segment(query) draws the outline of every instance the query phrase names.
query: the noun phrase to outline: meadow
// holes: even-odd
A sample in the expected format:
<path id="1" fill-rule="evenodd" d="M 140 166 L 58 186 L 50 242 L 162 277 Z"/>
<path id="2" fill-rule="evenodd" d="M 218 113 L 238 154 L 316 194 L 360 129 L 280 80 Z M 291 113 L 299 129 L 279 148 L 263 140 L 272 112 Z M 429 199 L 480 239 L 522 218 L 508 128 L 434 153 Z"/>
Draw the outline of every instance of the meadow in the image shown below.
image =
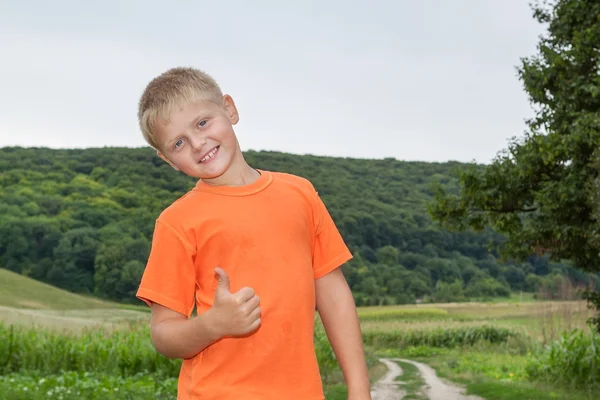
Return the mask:
<path id="1" fill-rule="evenodd" d="M 531 294 L 523 297 L 517 293 L 507 302 L 452 303 L 370 308 L 358 309 L 367 351 L 381 357 L 399 357 L 423 362 L 434 368 L 439 376 L 463 385 L 467 393 L 477 395 L 489 400 L 529 399 L 533 400 L 556 399 L 580 400 L 597 398 L 600 382 L 600 335 L 592 331 L 586 321 L 592 314 L 584 301 L 535 301 Z M 413 394 L 418 398 L 419 390 Z"/>
<path id="2" fill-rule="evenodd" d="M 381 357 L 400 357 L 422 362 L 434 367 L 439 376 L 464 385 L 469 393 L 479 395 L 488 400 L 523 399 L 592 399 L 594 391 L 600 390 L 600 337 L 590 332 L 585 321 L 591 314 L 583 301 L 535 301 L 530 294 L 516 294 L 506 301 L 434 304 L 358 308 L 372 381 L 379 379 L 387 371 L 377 359 Z M 174 399 L 179 362 L 159 356 L 151 345 L 147 327 L 149 315 L 146 307 L 126 306 L 71 294 L 0 269 L 0 398 L 5 399 L 141 399 Z M 328 400 L 339 400 L 347 397 L 340 369 L 319 322 L 315 337 L 319 362 Z M 406 387 L 415 392 L 413 397 L 418 399 L 422 383 L 414 369 L 403 364 L 412 383 Z"/>

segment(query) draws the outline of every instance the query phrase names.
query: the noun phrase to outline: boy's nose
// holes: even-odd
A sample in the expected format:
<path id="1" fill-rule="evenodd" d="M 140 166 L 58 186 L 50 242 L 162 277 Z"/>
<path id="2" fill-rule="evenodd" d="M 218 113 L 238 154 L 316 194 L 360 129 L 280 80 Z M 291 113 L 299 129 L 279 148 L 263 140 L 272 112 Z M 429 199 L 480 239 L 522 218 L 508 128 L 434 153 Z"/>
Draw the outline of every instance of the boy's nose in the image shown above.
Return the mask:
<path id="1" fill-rule="evenodd" d="M 194 137 L 191 144 L 195 150 L 199 150 L 207 143 L 206 138 L 198 137 Z"/>

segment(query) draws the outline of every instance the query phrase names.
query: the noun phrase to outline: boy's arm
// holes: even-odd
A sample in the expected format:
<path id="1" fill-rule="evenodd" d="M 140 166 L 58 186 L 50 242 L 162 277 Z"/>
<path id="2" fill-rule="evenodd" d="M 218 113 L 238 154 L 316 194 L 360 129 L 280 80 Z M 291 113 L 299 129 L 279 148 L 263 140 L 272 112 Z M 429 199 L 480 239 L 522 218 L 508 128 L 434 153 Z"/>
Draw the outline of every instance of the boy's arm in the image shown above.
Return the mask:
<path id="1" fill-rule="evenodd" d="M 194 356 L 219 339 L 221 337 L 215 328 L 212 314 L 208 311 L 196 317 L 189 319 L 184 315 L 154 302 L 151 308 L 152 312 L 151 325 L 151 334 L 152 342 L 159 353 L 169 358 L 177 358 L 186 359 Z"/>
<path id="2" fill-rule="evenodd" d="M 340 267 L 330 273 L 316 280 L 316 292 L 317 308 L 323 322 L 327 335 L 338 360 L 345 378 L 348 389 L 348 400 L 371 400 L 370 383 L 364 354 L 362 338 L 354 299 Z"/>
<path id="3" fill-rule="evenodd" d="M 170 358 L 179 358 L 186 359 L 194 356 L 216 341 L 224 337 L 230 337 L 244 336 L 257 330 L 261 323 L 261 311 L 259 306 L 260 300 L 251 288 L 243 288 L 234 294 L 230 293 L 229 278 L 224 270 L 216 267 L 215 271 L 219 278 L 213 306 L 209 310 L 189 320 L 187 316 L 156 303 L 152 303 L 151 335 L 153 344 L 159 353 Z"/>

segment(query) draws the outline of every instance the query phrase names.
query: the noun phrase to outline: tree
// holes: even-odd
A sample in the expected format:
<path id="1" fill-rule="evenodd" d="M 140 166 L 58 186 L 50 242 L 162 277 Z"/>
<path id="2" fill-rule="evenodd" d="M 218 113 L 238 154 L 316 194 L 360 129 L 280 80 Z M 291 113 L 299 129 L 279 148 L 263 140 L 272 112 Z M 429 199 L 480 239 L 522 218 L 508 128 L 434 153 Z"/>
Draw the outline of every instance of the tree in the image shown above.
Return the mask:
<path id="1" fill-rule="evenodd" d="M 509 297 L 511 293 L 510 288 L 491 277 L 485 277 L 483 276 L 476 279 L 473 279 L 467 286 L 465 290 L 465 296 L 472 298 L 489 299 L 495 297 Z"/>
<path id="2" fill-rule="evenodd" d="M 463 289 L 464 286 L 462 281 L 458 280 L 451 283 L 440 281 L 436 284 L 435 291 L 433 297 L 433 301 L 438 302 L 460 302 L 466 300 Z"/>
<path id="3" fill-rule="evenodd" d="M 556 0 L 532 5 L 533 16 L 539 23 L 547 24 L 547 32 L 539 41 L 537 54 L 522 60 L 518 73 L 535 111 L 535 117 L 527 121 L 528 129 L 523 138 L 512 138 L 507 149 L 499 153 L 490 165 L 485 167 L 474 165 L 460 174 L 460 189 L 458 194 L 450 193 L 440 185 L 437 189 L 434 202 L 428 207 L 432 218 L 448 228 L 458 230 L 491 228 L 506 235 L 506 239 L 500 247 L 504 256 L 523 259 L 535 252 L 549 254 L 554 261 L 571 260 L 577 268 L 590 272 L 600 272 L 600 3 L 596 0 Z M 600 308 L 600 296 L 596 294 L 589 298 Z M 596 324 L 600 331 L 600 320 Z"/>
<path id="4" fill-rule="evenodd" d="M 99 243 L 98 239 L 99 235 L 97 231 L 91 228 L 78 228 L 67 232 L 63 235 L 53 253 L 53 267 L 47 278 L 47 282 L 59 287 L 75 292 L 80 292 L 93 293 L 94 289 L 95 258 Z"/>
<path id="5" fill-rule="evenodd" d="M 377 262 L 381 264 L 390 265 L 388 266 L 393 266 L 398 264 L 399 255 L 399 251 L 395 247 L 387 245 L 378 249 L 376 253 Z"/>
<path id="6" fill-rule="evenodd" d="M 150 250 L 150 242 L 144 238 L 133 239 L 125 236 L 113 241 L 108 240 L 98 247 L 95 263 L 96 268 L 94 279 L 95 294 L 101 297 L 118 300 L 124 302 L 135 302 L 135 293 L 143 272 L 144 266 Z"/>

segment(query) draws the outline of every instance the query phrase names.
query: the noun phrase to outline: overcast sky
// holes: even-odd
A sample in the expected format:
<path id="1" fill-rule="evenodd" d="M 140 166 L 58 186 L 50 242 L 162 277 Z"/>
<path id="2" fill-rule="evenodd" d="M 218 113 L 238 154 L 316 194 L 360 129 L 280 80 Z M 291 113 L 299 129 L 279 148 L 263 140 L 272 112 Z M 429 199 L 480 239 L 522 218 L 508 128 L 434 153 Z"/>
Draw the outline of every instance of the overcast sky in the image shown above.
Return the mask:
<path id="1" fill-rule="evenodd" d="M 366 158 L 392 157 L 405 160 L 489 162 L 512 136 L 521 136 L 532 110 L 515 70 L 522 57 L 532 56 L 543 28 L 534 21 L 527 0 L 318 0 L 140 1 L 122 0 L 82 1 L 21 1 L 0 0 L 0 147 L 13 145 L 60 148 L 118 146 L 145 147 L 136 119 L 137 101 L 149 79 L 173 66 L 192 66 L 208 71 L 235 100 L 242 118 L 236 129 L 243 149 L 284 151 L 294 153 Z"/>

